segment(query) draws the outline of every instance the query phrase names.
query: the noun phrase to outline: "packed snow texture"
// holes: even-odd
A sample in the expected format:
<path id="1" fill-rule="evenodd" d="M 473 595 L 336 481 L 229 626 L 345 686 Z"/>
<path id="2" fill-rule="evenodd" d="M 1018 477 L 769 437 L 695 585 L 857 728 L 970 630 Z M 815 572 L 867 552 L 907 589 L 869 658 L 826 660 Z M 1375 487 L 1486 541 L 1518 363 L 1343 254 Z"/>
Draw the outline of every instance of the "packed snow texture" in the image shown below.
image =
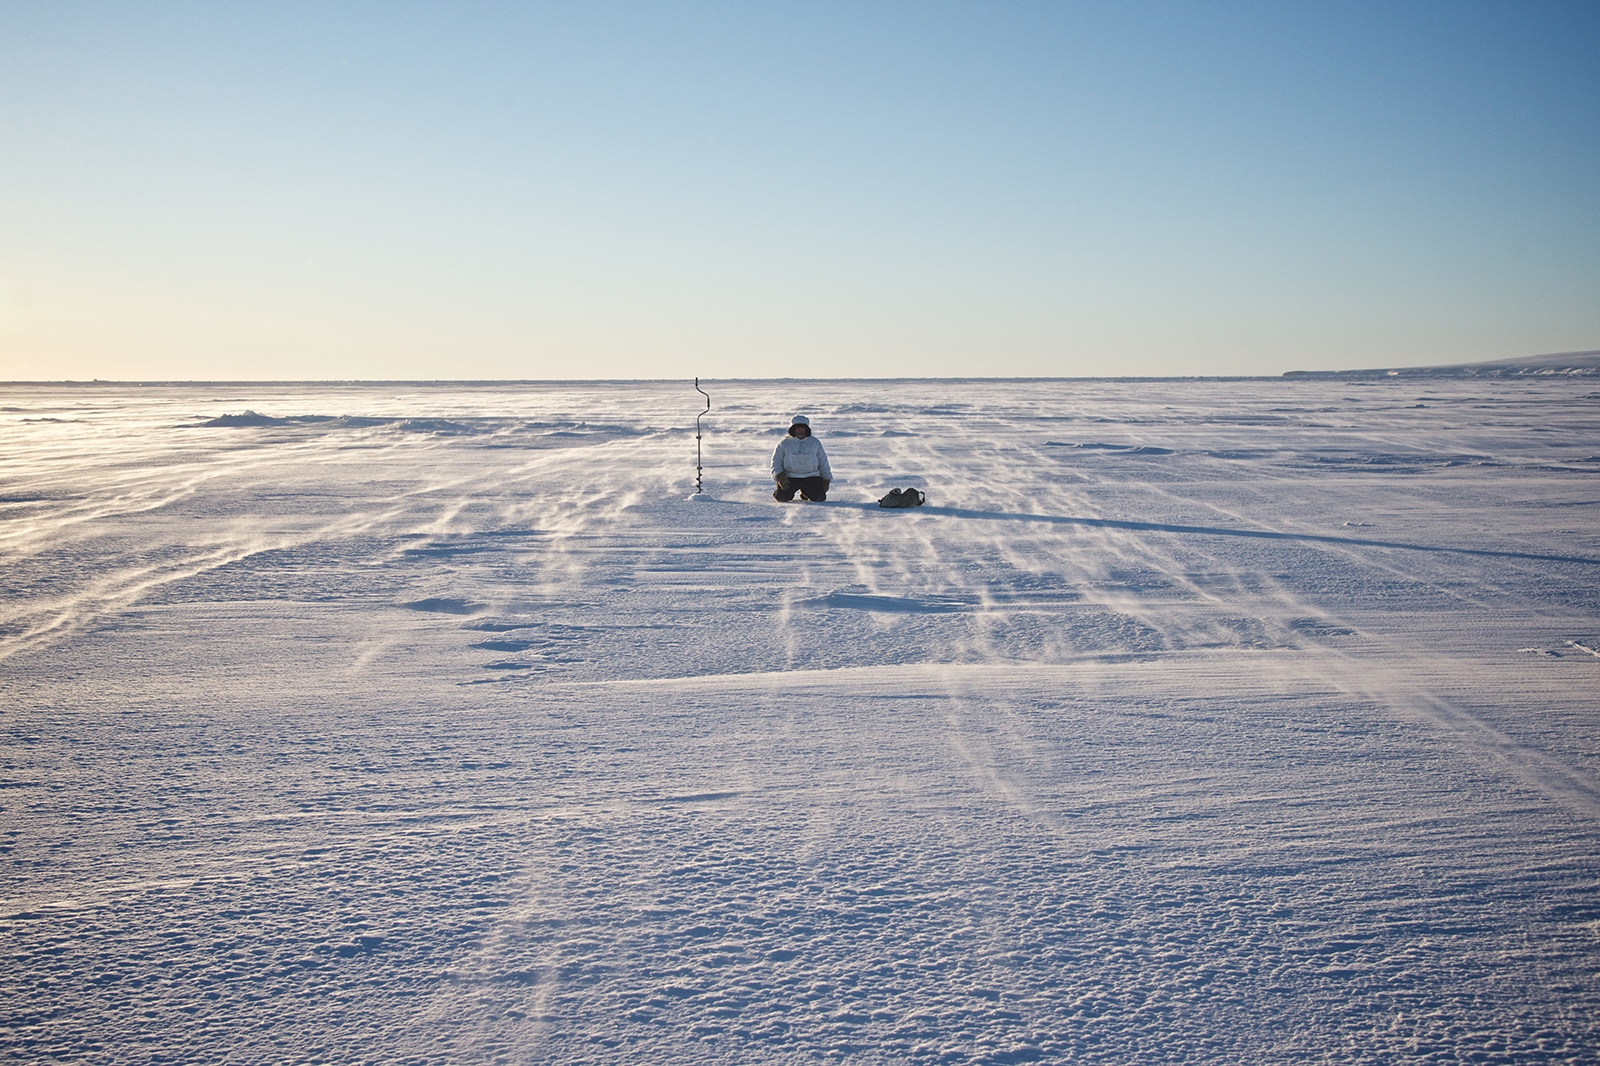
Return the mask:
<path id="1" fill-rule="evenodd" d="M 1600 1054 L 1600 395 L 1593 380 L 710 382 L 703 497 L 694 497 L 697 395 L 687 383 L 478 386 L 7 386 L 0 396 L 0 871 L 0 1054 L 32 1063 L 989 1063 L 1594 1062 Z M 795 410 L 809 413 L 839 475 L 826 504 L 775 504 L 764 468 Z M 929 493 L 922 509 L 881 510 L 875 498 L 911 484 Z"/>

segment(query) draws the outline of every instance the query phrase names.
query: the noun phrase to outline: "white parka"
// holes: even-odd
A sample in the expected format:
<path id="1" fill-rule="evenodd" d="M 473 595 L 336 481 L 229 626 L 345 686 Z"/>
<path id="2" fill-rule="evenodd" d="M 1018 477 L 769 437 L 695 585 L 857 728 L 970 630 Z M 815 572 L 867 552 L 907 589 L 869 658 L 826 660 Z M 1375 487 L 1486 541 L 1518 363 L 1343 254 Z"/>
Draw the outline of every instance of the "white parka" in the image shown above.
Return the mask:
<path id="1" fill-rule="evenodd" d="M 772 462 L 772 473 L 774 477 L 782 476 L 795 478 L 820 477 L 832 481 L 832 475 L 827 456 L 821 442 L 813 436 L 802 438 L 787 435 L 775 449 Z"/>

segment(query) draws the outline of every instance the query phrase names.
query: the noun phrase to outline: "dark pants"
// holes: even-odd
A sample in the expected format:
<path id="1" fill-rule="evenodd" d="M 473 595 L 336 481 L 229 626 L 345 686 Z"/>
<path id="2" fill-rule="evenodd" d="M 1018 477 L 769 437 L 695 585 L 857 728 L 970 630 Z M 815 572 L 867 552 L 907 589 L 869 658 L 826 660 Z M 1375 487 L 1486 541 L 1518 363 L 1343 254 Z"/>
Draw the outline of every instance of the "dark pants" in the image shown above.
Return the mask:
<path id="1" fill-rule="evenodd" d="M 821 477 L 786 477 L 787 488 L 780 486 L 774 492 L 774 498 L 781 502 L 791 502 L 798 491 L 804 500 L 818 502 L 826 500 L 827 480 Z"/>

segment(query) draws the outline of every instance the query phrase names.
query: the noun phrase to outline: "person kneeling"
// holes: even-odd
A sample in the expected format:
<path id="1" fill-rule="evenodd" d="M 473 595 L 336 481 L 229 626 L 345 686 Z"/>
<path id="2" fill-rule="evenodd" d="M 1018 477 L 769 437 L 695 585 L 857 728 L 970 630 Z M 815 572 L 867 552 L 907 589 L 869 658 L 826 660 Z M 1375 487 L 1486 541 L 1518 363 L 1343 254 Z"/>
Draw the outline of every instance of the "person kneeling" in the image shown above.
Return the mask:
<path id="1" fill-rule="evenodd" d="M 779 502 L 791 502 L 798 492 L 806 501 L 823 502 L 832 479 L 831 469 L 821 442 L 812 436 L 807 415 L 795 415 L 787 435 L 778 445 L 773 455 L 772 472 L 777 488 L 773 495 Z"/>

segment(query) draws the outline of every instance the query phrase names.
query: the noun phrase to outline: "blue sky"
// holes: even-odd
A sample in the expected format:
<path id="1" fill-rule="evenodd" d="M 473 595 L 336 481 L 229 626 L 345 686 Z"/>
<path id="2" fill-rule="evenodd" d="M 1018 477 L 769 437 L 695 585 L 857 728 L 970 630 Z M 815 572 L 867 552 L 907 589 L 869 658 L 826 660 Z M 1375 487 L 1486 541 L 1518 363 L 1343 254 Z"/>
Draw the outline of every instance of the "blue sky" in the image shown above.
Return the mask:
<path id="1" fill-rule="evenodd" d="M 1600 5 L 1592 3 L 1060 4 L 79 4 L 0 3 L 0 378 L 239 379 L 1275 374 L 1288 370 L 1454 362 L 1600 347 Z"/>

